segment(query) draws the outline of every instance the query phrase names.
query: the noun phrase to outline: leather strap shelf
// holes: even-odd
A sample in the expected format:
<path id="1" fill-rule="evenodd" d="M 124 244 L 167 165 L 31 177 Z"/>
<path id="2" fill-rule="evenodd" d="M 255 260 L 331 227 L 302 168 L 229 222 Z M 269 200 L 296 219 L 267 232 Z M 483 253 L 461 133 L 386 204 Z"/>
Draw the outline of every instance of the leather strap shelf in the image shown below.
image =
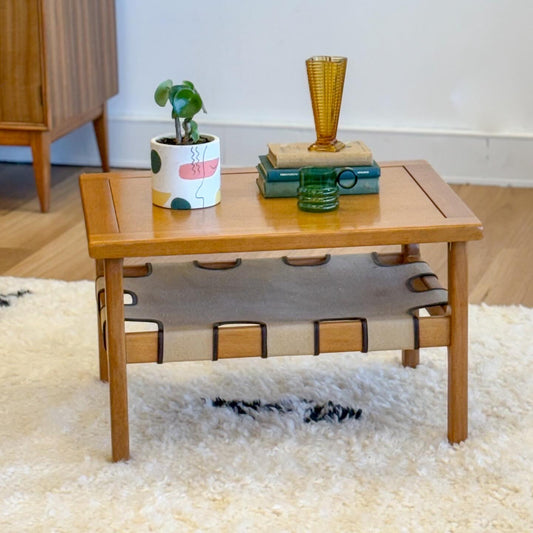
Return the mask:
<path id="1" fill-rule="evenodd" d="M 329 352 L 404 349 L 449 345 L 449 318 L 446 313 L 447 291 L 442 288 L 426 263 L 419 261 L 407 263 L 382 262 L 378 254 L 356 254 L 306 259 L 257 259 L 229 261 L 222 263 L 186 263 L 149 265 L 135 277 L 124 277 L 128 362 L 159 362 L 215 359 L 229 357 L 305 355 Z M 102 326 L 105 330 L 105 311 L 103 293 L 103 281 L 100 277 L 96 281 Z M 433 316 L 418 317 L 418 309 L 427 308 Z M 130 331 L 132 323 L 137 330 L 150 326 L 148 331 Z"/>

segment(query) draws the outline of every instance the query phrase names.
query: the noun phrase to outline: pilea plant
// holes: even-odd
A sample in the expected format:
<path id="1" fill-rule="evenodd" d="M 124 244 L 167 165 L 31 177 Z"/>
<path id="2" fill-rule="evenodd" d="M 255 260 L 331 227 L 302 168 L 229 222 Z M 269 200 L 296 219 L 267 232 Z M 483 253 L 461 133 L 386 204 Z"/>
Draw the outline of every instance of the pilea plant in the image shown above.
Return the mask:
<path id="1" fill-rule="evenodd" d="M 175 123 L 176 139 L 176 144 L 180 145 L 191 144 L 195 144 L 202 141 L 198 131 L 198 125 L 192 118 L 201 110 L 206 111 L 201 97 L 191 81 L 184 81 L 179 85 L 173 85 L 172 80 L 168 79 L 159 84 L 155 91 L 154 97 L 155 101 L 159 106 L 163 107 L 169 102 L 172 108 L 172 117 Z M 183 118 L 183 123 L 179 120 Z"/>

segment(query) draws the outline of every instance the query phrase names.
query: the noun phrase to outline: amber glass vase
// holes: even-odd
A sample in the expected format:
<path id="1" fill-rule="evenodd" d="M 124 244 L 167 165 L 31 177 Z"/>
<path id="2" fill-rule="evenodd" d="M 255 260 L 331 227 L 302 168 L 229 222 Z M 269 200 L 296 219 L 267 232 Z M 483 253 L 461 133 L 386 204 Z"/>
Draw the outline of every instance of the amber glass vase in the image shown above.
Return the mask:
<path id="1" fill-rule="evenodd" d="M 335 56 L 315 56 L 306 60 L 307 73 L 314 117 L 315 127 L 317 137 L 316 142 L 309 146 L 309 150 L 335 152 L 344 148 L 344 144 L 336 139 L 347 62 L 347 58 Z"/>

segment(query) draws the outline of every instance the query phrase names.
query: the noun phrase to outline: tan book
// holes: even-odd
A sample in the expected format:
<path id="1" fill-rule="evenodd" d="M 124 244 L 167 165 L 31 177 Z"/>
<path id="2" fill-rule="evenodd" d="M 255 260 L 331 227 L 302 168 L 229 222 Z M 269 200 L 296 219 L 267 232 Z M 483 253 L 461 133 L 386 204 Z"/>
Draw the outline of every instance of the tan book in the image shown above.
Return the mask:
<path id="1" fill-rule="evenodd" d="M 304 166 L 311 166 L 326 167 L 333 166 L 337 167 L 342 166 L 355 166 L 372 165 L 373 161 L 373 154 L 363 141 L 351 141 L 345 143 L 345 147 L 341 150 L 337 152 L 325 152 L 313 151 L 307 150 L 311 142 L 287 143 L 272 143 L 268 144 L 269 151 L 267 155 L 273 166 L 277 168 L 296 168 Z"/>

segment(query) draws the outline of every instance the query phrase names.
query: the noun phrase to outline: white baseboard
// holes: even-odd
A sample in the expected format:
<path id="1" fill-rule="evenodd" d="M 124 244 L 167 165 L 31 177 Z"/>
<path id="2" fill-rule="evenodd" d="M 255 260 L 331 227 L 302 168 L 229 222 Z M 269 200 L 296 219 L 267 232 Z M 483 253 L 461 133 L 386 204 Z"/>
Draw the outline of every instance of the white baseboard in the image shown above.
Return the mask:
<path id="1" fill-rule="evenodd" d="M 533 135 L 495 134 L 476 132 L 364 128 L 340 128 L 337 135 L 340 140 L 362 139 L 372 150 L 377 161 L 395 160 L 426 159 L 449 183 L 466 183 L 502 186 L 533 187 Z M 222 164 L 227 167 L 255 166 L 258 154 L 266 153 L 267 142 L 314 141 L 315 135 L 313 126 L 218 122 L 202 120 L 201 127 L 203 131 L 215 134 L 221 138 Z M 117 117 L 110 116 L 109 123 L 110 157 L 112 166 L 118 168 L 149 168 L 149 141 L 151 137 L 171 131 L 173 123 L 169 120 Z M 99 166 L 100 162 L 92 127 L 88 124 L 52 144 L 52 163 L 94 166 Z M 31 162 L 30 148 L 0 146 L 0 161 Z"/>

